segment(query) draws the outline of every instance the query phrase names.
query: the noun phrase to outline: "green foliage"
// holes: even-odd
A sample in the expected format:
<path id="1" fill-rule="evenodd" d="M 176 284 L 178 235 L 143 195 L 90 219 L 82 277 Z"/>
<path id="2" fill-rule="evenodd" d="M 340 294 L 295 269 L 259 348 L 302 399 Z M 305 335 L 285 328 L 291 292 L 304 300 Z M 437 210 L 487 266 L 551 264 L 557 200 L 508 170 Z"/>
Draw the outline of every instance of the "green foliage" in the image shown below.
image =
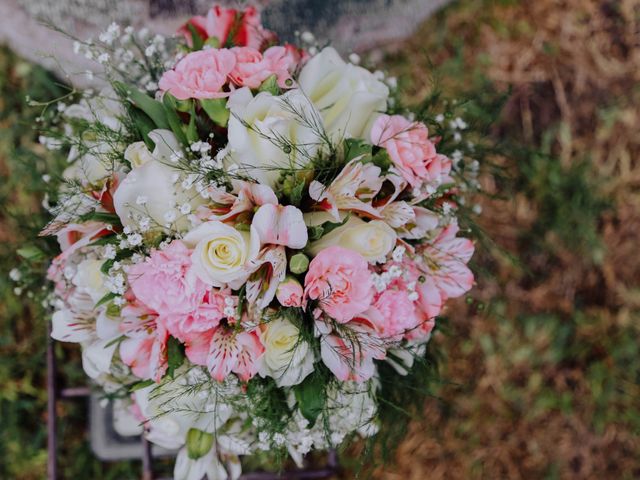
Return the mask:
<path id="1" fill-rule="evenodd" d="M 322 413 L 326 397 L 325 391 L 328 378 L 327 372 L 318 365 L 316 365 L 317 368 L 300 384 L 294 387 L 294 391 L 298 407 L 303 416 L 310 422 L 310 426 L 314 425 L 319 415 Z"/>
<path id="2" fill-rule="evenodd" d="M 225 128 L 229 119 L 230 113 L 226 106 L 226 99 L 201 99 L 199 102 L 203 109 L 212 121 L 217 124 Z"/>
<path id="3" fill-rule="evenodd" d="M 53 109 L 42 111 L 42 107 L 30 107 L 24 97 L 40 101 L 48 101 L 67 95 L 69 91 L 46 71 L 21 60 L 4 48 L 0 48 L 0 270 L 0 351 L 0 479 L 33 480 L 46 477 L 46 393 L 45 383 L 48 318 L 40 306 L 42 281 L 47 265 L 43 257 L 53 257 L 57 248 L 55 239 L 38 237 L 38 232 L 49 220 L 43 215 L 40 203 L 50 186 L 43 182 L 42 175 L 63 170 L 67 160 L 50 153 L 37 143 L 37 117 L 51 113 Z M 69 402 L 58 405 L 58 425 L 61 436 L 58 454 L 62 478 L 93 478 L 116 480 L 139 478 L 140 466 L 135 461 L 109 465 L 99 462 L 91 452 L 86 437 L 87 408 L 81 403 Z M 57 344 L 56 348 L 61 373 L 59 379 L 62 385 L 76 386 L 86 384 L 86 378 L 78 367 L 80 360 L 76 351 Z M 13 293 L 15 285 L 6 274 L 20 263 L 21 258 L 29 261 L 32 271 L 21 265 L 22 282 L 26 283 L 32 293 L 23 292 L 19 297 Z"/>

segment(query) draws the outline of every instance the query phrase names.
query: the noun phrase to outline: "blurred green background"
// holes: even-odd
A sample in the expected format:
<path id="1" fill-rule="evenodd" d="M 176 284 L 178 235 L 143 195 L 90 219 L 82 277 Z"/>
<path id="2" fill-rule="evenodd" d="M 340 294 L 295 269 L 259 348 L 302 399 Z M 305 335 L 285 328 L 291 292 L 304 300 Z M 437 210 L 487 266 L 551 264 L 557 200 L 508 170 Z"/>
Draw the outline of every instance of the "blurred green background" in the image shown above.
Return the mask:
<path id="1" fill-rule="evenodd" d="M 401 80 L 407 102 L 416 104 L 436 88 L 461 101 L 467 120 L 479 128 L 491 124 L 484 137 L 491 146 L 481 180 L 485 191 L 478 199 L 483 211 L 478 221 L 486 236 L 479 242 L 475 259 L 477 287 L 448 311 L 434 342 L 444 357 L 440 367 L 443 383 L 398 446 L 395 461 L 372 472 L 379 479 L 499 478 L 520 479 L 590 478 L 640 479 L 640 83 L 640 0 L 470 0 L 455 2 L 423 25 L 408 41 L 390 47 L 382 65 Z M 25 296 L 16 297 L 7 273 L 19 260 L 14 252 L 43 224 L 40 207 L 44 191 L 42 177 L 51 161 L 37 142 L 36 121 L 40 109 L 26 106 L 25 95 L 40 101 L 57 97 L 64 91 L 47 72 L 20 59 L 4 47 L 0 53 L 0 319 L 0 479 L 40 479 L 46 475 L 46 393 L 44 389 L 46 320 L 38 316 Z M 84 425 L 86 406 L 80 402 L 59 404 L 62 445 L 60 456 L 65 478 L 125 479 L 139 476 L 139 462 L 105 465 L 92 458 Z M 70 385 L 84 382 L 76 350 L 57 345 L 64 375 Z"/>

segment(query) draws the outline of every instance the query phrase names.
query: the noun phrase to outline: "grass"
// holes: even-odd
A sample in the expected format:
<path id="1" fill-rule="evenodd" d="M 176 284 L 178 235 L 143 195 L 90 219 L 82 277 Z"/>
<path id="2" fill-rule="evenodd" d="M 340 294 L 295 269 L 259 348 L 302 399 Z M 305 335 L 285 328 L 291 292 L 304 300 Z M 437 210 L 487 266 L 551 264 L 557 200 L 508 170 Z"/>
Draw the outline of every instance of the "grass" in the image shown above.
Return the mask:
<path id="1" fill-rule="evenodd" d="M 640 0 L 467 1 L 457 2 L 424 24 L 419 31 L 385 59 L 387 67 L 401 78 L 408 102 L 417 103 L 437 86 L 447 94 L 466 100 L 467 120 L 478 125 L 493 124 L 486 134 L 493 147 L 482 181 L 486 194 L 478 199 L 484 210 L 479 225 L 486 234 L 474 261 L 479 281 L 469 300 L 456 303 L 448 313 L 446 334 L 435 335 L 434 341 L 444 355 L 441 373 L 446 382 L 398 447 L 397 462 L 376 469 L 373 476 L 386 479 L 491 478 L 527 479 L 548 478 L 636 478 L 640 476 L 640 286 L 640 256 L 640 137 L 636 134 L 640 118 L 640 48 L 636 41 Z M 41 479 L 45 471 L 44 321 L 27 302 L 12 295 L 13 285 L 2 275 L 0 285 L 0 478 Z M 5 49 L 0 51 L 0 262 L 3 273 L 18 261 L 13 250 L 39 226 L 40 179 L 48 164 L 32 127 L 38 112 L 25 106 L 24 97 L 51 98 L 60 93 L 47 73 L 18 59 Z M 80 404 L 66 404 L 58 411 L 65 431 L 62 467 L 67 478 L 137 478 L 140 466 L 135 462 L 107 466 L 91 458 L 82 425 L 87 410 Z M 75 349 L 60 349 L 66 383 L 83 382 Z"/>

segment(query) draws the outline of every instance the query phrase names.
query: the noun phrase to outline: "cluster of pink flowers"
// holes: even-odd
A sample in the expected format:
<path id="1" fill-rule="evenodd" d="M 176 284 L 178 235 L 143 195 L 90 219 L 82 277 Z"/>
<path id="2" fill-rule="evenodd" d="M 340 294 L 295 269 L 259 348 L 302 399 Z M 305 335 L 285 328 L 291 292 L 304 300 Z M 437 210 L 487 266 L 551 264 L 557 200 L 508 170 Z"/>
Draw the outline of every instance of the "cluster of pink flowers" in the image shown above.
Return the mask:
<path id="1" fill-rule="evenodd" d="M 141 109 L 146 123 L 125 137 L 138 140 L 125 147 L 118 140 L 93 149 L 104 153 L 72 159 L 82 167 L 65 172 L 83 189 L 74 205 L 91 200 L 89 210 L 60 214 L 45 232 L 58 235 L 62 252 L 53 262 L 48 276 L 55 284 L 54 338 L 83 343 L 85 368 L 95 380 L 113 376 L 117 364 L 140 381 L 169 384 L 177 367 L 206 374 L 211 381 L 223 384 L 274 383 L 285 390 L 298 386 L 318 370 L 332 373 L 322 392 L 341 385 L 361 385 L 376 377 L 390 350 L 410 354 L 429 340 L 437 318 L 449 300 L 467 293 L 475 279 L 467 265 L 475 249 L 472 241 L 459 235 L 454 194 L 457 181 L 450 159 L 440 153 L 425 124 L 388 112 L 389 86 L 377 75 L 343 60 L 329 47 L 312 56 L 297 47 L 275 45 L 276 37 L 261 26 L 255 8 L 240 11 L 215 7 L 205 16 L 192 18 L 181 30 L 187 51 L 160 79 L 154 96 L 127 106 Z M 119 136 L 126 127 L 116 116 L 111 123 Z M 92 171 L 91 179 L 78 174 Z"/>

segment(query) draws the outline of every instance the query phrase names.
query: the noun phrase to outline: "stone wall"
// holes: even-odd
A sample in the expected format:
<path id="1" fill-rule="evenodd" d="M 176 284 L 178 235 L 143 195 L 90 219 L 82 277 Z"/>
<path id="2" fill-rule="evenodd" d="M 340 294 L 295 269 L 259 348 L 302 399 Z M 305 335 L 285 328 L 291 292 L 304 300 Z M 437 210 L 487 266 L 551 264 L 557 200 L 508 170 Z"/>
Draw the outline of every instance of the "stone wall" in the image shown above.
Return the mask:
<path id="1" fill-rule="evenodd" d="M 72 74 L 90 69 L 91 63 L 73 53 L 71 40 L 51 30 L 41 22 L 47 21 L 80 38 L 95 37 L 112 21 L 139 27 L 146 26 L 153 32 L 170 34 L 191 15 L 205 12 L 213 1 L 207 0 L 0 0 L 0 43 L 6 43 L 18 53 L 55 71 L 73 83 L 82 83 L 82 76 Z M 293 39 L 295 32 L 309 30 L 323 43 L 329 42 L 344 53 L 360 52 L 400 40 L 413 32 L 417 26 L 436 10 L 451 0 L 258 0 L 251 2 L 236 1 L 217 2 L 233 6 L 249 3 L 257 4 L 263 11 L 263 19 L 266 26 L 278 32 L 282 39 Z"/>

